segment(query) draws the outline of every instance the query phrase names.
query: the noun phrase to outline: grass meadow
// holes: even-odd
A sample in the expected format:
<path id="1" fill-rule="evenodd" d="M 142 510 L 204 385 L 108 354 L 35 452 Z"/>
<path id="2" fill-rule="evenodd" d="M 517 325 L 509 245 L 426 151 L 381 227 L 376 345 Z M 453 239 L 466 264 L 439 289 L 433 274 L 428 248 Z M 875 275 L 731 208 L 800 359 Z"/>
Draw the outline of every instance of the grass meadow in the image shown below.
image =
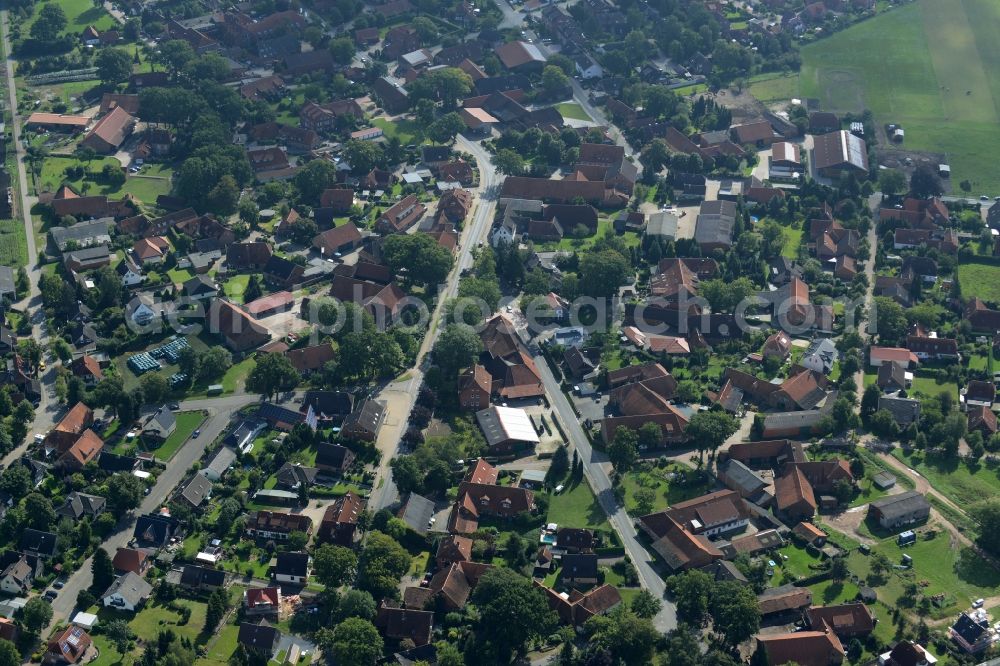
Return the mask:
<path id="1" fill-rule="evenodd" d="M 878 123 L 900 123 L 906 130 L 904 149 L 943 153 L 951 165 L 953 181 L 970 180 L 975 194 L 1000 195 L 1000 163 L 994 157 L 1000 150 L 1000 44 L 995 37 L 995 27 L 1000 20 L 1000 4 L 992 0 L 922 0 L 888 11 L 802 48 L 802 68 L 797 83 L 793 77 L 760 77 L 751 83 L 751 91 L 766 103 L 796 96 L 819 99 L 822 109 L 844 113 L 871 109 Z"/>

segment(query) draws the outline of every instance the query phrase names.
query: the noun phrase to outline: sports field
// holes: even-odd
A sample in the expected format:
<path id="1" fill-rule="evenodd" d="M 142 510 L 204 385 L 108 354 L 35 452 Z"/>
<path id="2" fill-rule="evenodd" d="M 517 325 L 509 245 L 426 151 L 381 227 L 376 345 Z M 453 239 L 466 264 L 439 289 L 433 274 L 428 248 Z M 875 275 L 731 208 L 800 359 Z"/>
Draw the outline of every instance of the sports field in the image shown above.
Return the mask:
<path id="1" fill-rule="evenodd" d="M 798 94 L 807 98 L 818 98 L 824 110 L 849 111 L 873 110 L 878 123 L 901 123 L 906 131 L 905 149 L 945 153 L 952 167 L 952 181 L 970 180 L 974 194 L 1000 195 L 1000 162 L 995 157 L 1000 151 L 1000 43 L 995 36 L 1000 24 L 1000 3 L 995 0 L 922 0 L 894 9 L 803 48 Z M 764 96 L 779 84 L 772 80 L 759 87 Z"/>

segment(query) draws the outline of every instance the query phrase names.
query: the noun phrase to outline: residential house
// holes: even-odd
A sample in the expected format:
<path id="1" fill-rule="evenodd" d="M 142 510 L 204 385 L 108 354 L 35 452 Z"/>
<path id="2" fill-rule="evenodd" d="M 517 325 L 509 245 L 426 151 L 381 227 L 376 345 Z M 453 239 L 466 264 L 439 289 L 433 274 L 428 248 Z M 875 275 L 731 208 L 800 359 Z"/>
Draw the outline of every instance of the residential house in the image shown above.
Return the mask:
<path id="1" fill-rule="evenodd" d="M 138 517 L 133 535 L 138 544 L 158 548 L 163 548 L 178 531 L 178 523 L 168 515 L 156 514 L 147 514 Z"/>
<path id="2" fill-rule="evenodd" d="M 153 265 L 157 265 L 162 263 L 169 252 L 170 248 L 168 241 L 162 236 L 150 236 L 138 240 L 133 244 L 131 255 L 140 266 Z"/>
<path id="3" fill-rule="evenodd" d="M 103 378 L 103 372 L 97 360 L 86 353 L 75 358 L 70 365 L 70 369 L 74 376 L 82 379 L 85 385 L 89 387 L 93 386 Z"/>
<path id="4" fill-rule="evenodd" d="M 622 598 L 617 588 L 607 584 L 601 585 L 583 593 L 573 589 L 568 593 L 560 593 L 545 586 L 537 580 L 532 583 L 545 594 L 550 608 L 555 611 L 561 624 L 579 627 L 584 625 L 586 621 L 593 617 L 606 614 L 623 603 Z"/>
<path id="5" fill-rule="evenodd" d="M 896 363 L 906 368 L 910 368 L 919 364 L 919 359 L 915 353 L 905 348 L 872 346 L 869 351 L 869 363 L 871 367 L 878 367 L 886 363 Z"/>
<path id="6" fill-rule="evenodd" d="M 212 482 L 207 478 L 200 474 L 195 474 L 180 492 L 180 497 L 192 507 L 197 509 L 204 501 L 210 497 L 212 489 Z"/>
<path id="7" fill-rule="evenodd" d="M 394 640 L 410 640 L 417 647 L 430 643 L 432 637 L 434 613 L 429 611 L 401 608 L 389 605 L 389 600 L 383 600 L 378 609 L 374 622 L 385 637 Z"/>
<path id="8" fill-rule="evenodd" d="M 214 483 L 220 481 L 237 460 L 237 453 L 231 448 L 227 446 L 222 446 L 216 452 L 209 461 L 199 472 L 204 476 Z"/>
<path id="9" fill-rule="evenodd" d="M 676 504 L 666 510 L 640 517 L 638 521 L 639 526 L 652 540 L 651 547 L 664 561 L 671 571 L 677 572 L 692 568 L 699 568 L 723 558 L 722 552 L 710 541 L 710 537 L 742 531 L 749 524 L 750 510 L 739 494 L 731 490 L 716 492 Z"/>
<path id="10" fill-rule="evenodd" d="M 891 415 L 899 427 L 905 428 L 919 420 L 921 404 L 919 400 L 896 396 L 880 395 L 878 405 L 878 410 L 886 409 Z"/>
<path id="11" fill-rule="evenodd" d="M 385 405 L 377 400 L 367 399 L 357 406 L 354 411 L 345 418 L 341 430 L 342 437 L 367 441 L 375 441 L 385 417 Z"/>
<path id="12" fill-rule="evenodd" d="M 894 393 L 907 390 L 910 385 L 910 381 L 907 376 L 909 373 L 905 370 L 903 365 L 893 362 L 880 364 L 876 379 L 876 384 L 884 393 Z"/>
<path id="13" fill-rule="evenodd" d="M 148 441 L 162 443 L 171 435 L 175 432 L 177 423 L 176 415 L 166 404 L 150 415 L 142 427 L 142 437 Z"/>
<path id="14" fill-rule="evenodd" d="M 498 314 L 486 322 L 479 334 L 483 349 L 478 362 L 485 367 L 492 377 L 491 393 L 507 400 L 514 400 L 539 397 L 543 395 L 544 391 L 538 370 L 532 357 L 518 335 L 511 322 L 502 314 Z"/>
<path id="15" fill-rule="evenodd" d="M 495 53 L 505 68 L 514 71 L 541 70 L 547 59 L 537 45 L 519 41 L 514 41 L 503 44 L 495 49 Z"/>
<path id="16" fill-rule="evenodd" d="M 260 655 L 265 662 L 271 658 L 277 648 L 281 638 L 281 632 L 276 628 L 265 623 L 255 624 L 248 622 L 241 622 L 237 638 L 237 644 L 243 647 L 248 653 Z"/>
<path id="17" fill-rule="evenodd" d="M 811 629 L 815 631 L 824 631 L 824 625 L 830 629 L 841 639 L 848 639 L 868 636 L 874 631 L 877 619 L 870 609 L 863 602 L 848 603 L 822 607 L 812 606 L 805 611 L 805 619 Z"/>
<path id="18" fill-rule="evenodd" d="M 105 511 L 106 501 L 104 497 L 74 491 L 68 495 L 62 506 L 56 510 L 56 514 L 69 519 L 74 522 L 78 522 L 85 517 L 92 519 Z"/>
<path id="19" fill-rule="evenodd" d="M 244 591 L 243 598 L 243 605 L 245 614 L 250 617 L 269 616 L 278 616 L 281 605 L 281 589 L 275 585 L 263 588 L 248 588 Z"/>
<path id="20" fill-rule="evenodd" d="M 839 352 L 834 342 L 828 338 L 815 338 L 810 344 L 803 355 L 799 360 L 799 364 L 812 371 L 821 373 L 828 376 L 839 359 Z"/>
<path id="21" fill-rule="evenodd" d="M 456 563 L 462 562 L 471 561 L 472 557 L 472 552 L 473 540 L 469 538 L 457 535 L 449 535 L 439 541 L 435 557 L 435 561 L 439 569 L 444 569 Z"/>
<path id="22" fill-rule="evenodd" d="M 151 560 L 147 552 L 141 549 L 127 548 L 119 547 L 114 558 L 112 560 L 112 564 L 117 575 L 131 572 L 144 577 L 151 565 Z"/>
<path id="23" fill-rule="evenodd" d="M 483 365 L 475 364 L 460 373 L 458 380 L 459 404 L 462 409 L 476 411 L 490 406 L 490 401 L 492 380 L 489 373 Z"/>
<path id="24" fill-rule="evenodd" d="M 55 635 L 48 641 L 43 659 L 44 664 L 76 664 L 81 663 L 84 657 L 93 644 L 93 640 L 85 630 L 75 625 L 69 625 Z"/>
<path id="25" fill-rule="evenodd" d="M 152 592 L 152 586 L 138 574 L 130 571 L 119 576 L 101 596 L 102 605 L 107 608 L 132 612 L 136 612 L 150 596 Z"/>
<path id="26" fill-rule="evenodd" d="M 268 243 L 261 241 L 230 244 L 227 249 L 226 262 L 228 269 L 238 271 L 261 271 L 273 254 L 271 247 Z"/>
<path id="27" fill-rule="evenodd" d="M 820 631 L 801 631 L 790 633 L 757 635 L 758 650 L 762 652 L 767 666 L 780 666 L 787 663 L 795 663 L 801 666 L 836 666 L 844 662 L 846 655 L 844 648 L 834 632 L 828 626 Z"/>
<path id="28" fill-rule="evenodd" d="M 226 571 L 219 569 L 213 569 L 192 565 L 185 565 L 182 571 L 180 582 L 181 586 L 188 589 L 198 591 L 213 591 L 217 589 L 225 587 L 226 581 Z"/>
<path id="29" fill-rule="evenodd" d="M 304 466 L 298 463 L 286 462 L 275 475 L 276 479 L 276 487 L 283 489 L 296 491 L 303 487 L 308 488 L 314 484 L 319 470 L 317 467 L 312 467 Z"/>
<path id="30" fill-rule="evenodd" d="M 348 492 L 326 508 L 317 533 L 317 540 L 321 542 L 328 542 L 349 547 L 353 544 L 359 518 L 365 507 L 365 500 L 353 492 Z"/>
<path id="31" fill-rule="evenodd" d="M 111 243 L 111 231 L 114 227 L 114 221 L 110 218 L 102 218 L 96 220 L 79 222 L 68 227 L 53 227 L 49 229 L 49 235 L 59 251 L 65 253 L 72 243 L 78 249 L 96 245 L 107 244 Z"/>
<path id="32" fill-rule="evenodd" d="M 771 335 L 766 339 L 762 349 L 762 356 L 766 359 L 775 359 L 779 361 L 783 361 L 789 356 L 791 348 L 791 339 L 784 331 L 777 331 Z"/>
<path id="33" fill-rule="evenodd" d="M 362 238 L 361 233 L 353 223 L 349 222 L 320 233 L 312 241 L 313 247 L 319 250 L 322 255 L 332 257 L 352 251 L 361 245 Z"/>
<path id="34" fill-rule="evenodd" d="M 960 398 L 963 404 L 967 407 L 981 406 L 992 407 L 996 397 L 996 388 L 993 382 L 980 380 L 969 380 L 968 384 L 961 392 Z"/>
<path id="35" fill-rule="evenodd" d="M 3 557 L 0 561 L 0 590 L 8 594 L 18 596 L 24 595 L 30 592 L 35 579 L 42 574 L 43 568 L 40 558 L 19 553 L 12 550 L 4 551 Z"/>
<path id="36" fill-rule="evenodd" d="M 308 582 L 309 574 L 309 557 L 308 553 L 298 552 L 282 552 L 277 555 L 273 575 L 277 582 L 303 586 Z"/>
<path id="37" fill-rule="evenodd" d="M 129 289 L 139 286 L 144 282 L 145 278 L 140 267 L 133 261 L 128 254 L 115 266 L 115 271 L 121 280 L 123 286 Z"/>
<path id="38" fill-rule="evenodd" d="M 268 341 L 271 337 L 270 332 L 255 321 L 252 317 L 239 307 L 221 299 L 214 299 L 208 309 L 208 332 L 222 336 L 225 344 L 232 352 L 245 352 L 258 347 Z"/>
<path id="39" fill-rule="evenodd" d="M 561 580 L 568 585 L 592 585 L 598 583 L 598 556 L 593 553 L 566 553 L 561 560 Z"/>
<path id="40" fill-rule="evenodd" d="M 309 535 L 312 530 L 312 521 L 309 516 L 302 514 L 291 514 L 282 512 L 261 510 L 247 516 L 245 526 L 246 535 L 261 541 L 274 541 L 278 542 L 287 541 L 292 532 L 301 532 Z"/>
<path id="41" fill-rule="evenodd" d="M 82 470 L 90 461 L 95 461 L 102 451 L 104 444 L 103 440 L 91 430 L 87 428 L 57 459 L 57 464 L 66 474 Z"/>
<path id="42" fill-rule="evenodd" d="M 264 266 L 263 273 L 265 281 L 274 286 L 285 290 L 294 288 L 302 282 L 305 274 L 305 268 L 302 266 L 286 258 L 276 255 L 272 255 Z"/>
<path id="43" fill-rule="evenodd" d="M 405 232 L 420 220 L 426 210 L 426 206 L 417 200 L 416 196 L 411 194 L 407 196 L 382 213 L 376 220 L 374 226 L 376 231 L 385 234 Z"/>
<path id="44" fill-rule="evenodd" d="M 18 547 L 21 553 L 47 559 L 55 557 L 59 551 L 56 534 L 31 528 L 27 528 L 22 531 L 18 543 Z"/>
<path id="45" fill-rule="evenodd" d="M 303 376 L 307 376 L 316 371 L 321 369 L 329 362 L 334 360 L 336 354 L 331 344 L 327 343 L 288 350 L 284 355 L 298 372 Z"/>
<path id="46" fill-rule="evenodd" d="M 998 426 L 996 414 L 990 408 L 983 405 L 978 405 L 967 408 L 968 432 L 978 431 L 987 439 L 991 437 L 998 431 Z"/>
<path id="47" fill-rule="evenodd" d="M 956 621 L 949 629 L 949 634 L 956 643 L 968 654 L 977 654 L 985 651 L 998 639 L 997 634 L 990 624 L 990 619 L 984 610 L 980 609 L 976 611 L 961 613 Z"/>
<path id="48" fill-rule="evenodd" d="M 449 533 L 469 534 L 476 531 L 480 516 L 493 516 L 503 519 L 508 519 L 534 510 L 534 493 L 524 488 L 463 481 L 459 486 L 457 499 L 449 520 Z"/>

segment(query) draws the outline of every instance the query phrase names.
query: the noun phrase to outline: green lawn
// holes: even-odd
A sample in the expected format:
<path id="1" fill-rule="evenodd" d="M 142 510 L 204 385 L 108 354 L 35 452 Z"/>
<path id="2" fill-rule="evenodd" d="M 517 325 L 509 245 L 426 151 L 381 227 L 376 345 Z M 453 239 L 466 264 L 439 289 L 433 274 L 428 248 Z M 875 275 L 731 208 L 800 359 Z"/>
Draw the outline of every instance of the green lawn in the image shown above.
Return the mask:
<path id="1" fill-rule="evenodd" d="M 910 556 L 913 562 L 913 570 L 893 569 L 884 585 L 877 588 L 880 600 L 889 604 L 894 604 L 907 596 L 906 587 L 911 582 L 917 584 L 920 595 L 930 597 L 940 594 L 945 595 L 941 605 L 931 611 L 931 617 L 948 617 L 962 608 L 967 608 L 973 599 L 992 596 L 1000 582 L 1000 572 L 968 548 L 953 546 L 946 532 L 938 530 L 935 538 L 927 540 L 921 533 L 916 543 L 901 549 L 893 537 L 884 540 L 872 549 L 884 554 L 892 565 L 900 564 L 904 553 Z M 856 551 L 849 556 L 849 569 L 864 580 L 870 571 L 870 558 Z"/>
<path id="2" fill-rule="evenodd" d="M 583 237 L 574 237 L 567 235 L 558 241 L 535 242 L 536 249 L 547 251 L 559 250 L 568 252 L 581 251 L 593 245 L 596 241 L 605 236 L 606 232 L 613 229 L 613 220 L 609 217 L 602 217 L 598 219 L 597 233 Z M 627 247 L 638 247 L 641 243 L 641 234 L 634 232 L 627 232 L 620 236 Z M 567 234 L 572 230 L 566 229 Z"/>
<path id="3" fill-rule="evenodd" d="M 993 303 L 1000 303 L 1000 265 L 972 260 L 962 262 L 958 268 L 958 274 L 964 297 L 978 297 L 985 301 Z"/>
<path id="4" fill-rule="evenodd" d="M 78 34 L 87 27 L 92 25 L 99 31 L 104 31 L 117 26 L 114 19 L 101 7 L 96 7 L 91 0 L 55 0 L 55 4 L 59 5 L 63 10 L 67 19 L 67 25 L 64 32 L 70 34 Z M 31 25 L 34 21 L 34 17 L 24 23 L 22 33 L 27 35 Z M 36 10 L 41 7 L 43 3 L 38 3 Z"/>
<path id="5" fill-rule="evenodd" d="M 1000 475 L 997 468 L 978 463 L 971 464 L 953 459 L 947 459 L 937 456 L 927 456 L 921 453 L 907 455 L 897 448 L 893 452 L 894 456 L 927 478 L 933 487 L 961 507 L 966 507 L 985 498 L 1000 494 Z"/>
<path id="6" fill-rule="evenodd" d="M 381 128 L 386 138 L 396 136 L 405 145 L 420 143 L 424 141 L 422 137 L 422 130 L 415 120 L 405 120 L 393 121 L 383 118 L 377 118 L 372 121 L 371 125 Z"/>
<path id="7" fill-rule="evenodd" d="M 36 188 L 38 192 L 54 192 L 63 184 L 69 184 L 77 192 L 81 194 L 114 196 L 119 194 L 123 188 L 106 184 L 86 177 L 73 179 L 69 178 L 66 174 L 66 168 L 82 166 L 85 172 L 100 172 L 105 165 L 122 166 L 114 157 L 98 157 L 88 162 L 79 160 L 73 157 L 50 156 L 43 161 L 40 177 L 36 182 Z"/>
<path id="8" fill-rule="evenodd" d="M 226 295 L 235 303 L 243 303 L 243 295 L 247 288 L 250 278 L 249 274 L 232 275 L 224 284 L 223 289 Z"/>
<path id="9" fill-rule="evenodd" d="M 919 370 L 915 372 L 912 387 L 912 392 L 927 398 L 939 396 L 942 392 L 947 392 L 957 399 L 959 390 L 958 385 L 953 382 L 938 382 L 935 378 L 920 374 L 923 372 Z"/>
<path id="10" fill-rule="evenodd" d="M 563 117 L 565 119 L 570 119 L 584 121 L 592 121 L 592 119 L 578 103 L 572 102 L 567 102 L 556 105 L 556 108 Z"/>
<path id="11" fill-rule="evenodd" d="M 551 495 L 549 499 L 549 507 L 546 522 L 555 522 L 561 526 L 572 527 L 611 530 L 604 512 L 590 488 L 589 484 L 585 480 L 576 485 L 568 487 L 561 493 Z"/>
<path id="12" fill-rule="evenodd" d="M 173 268 L 168 271 L 167 275 L 171 282 L 177 284 L 182 284 L 193 277 L 193 275 L 188 269 L 183 269 Z"/>
<path id="13" fill-rule="evenodd" d="M 801 50 L 802 64 L 799 82 L 801 97 L 818 98 L 824 111 L 857 112 L 870 108 L 878 124 L 899 123 L 906 129 L 905 149 L 945 153 L 952 170 L 952 181 L 970 180 L 976 193 L 1000 194 L 1000 164 L 993 157 L 1000 149 L 1000 113 L 996 100 L 1000 98 L 1000 45 L 995 38 L 995 27 L 1000 19 L 1000 5 L 991 0 L 919 0 L 857 24 L 848 29 L 808 45 Z M 769 90 L 757 87 L 765 97 Z"/>
<path id="14" fill-rule="evenodd" d="M 783 232 L 784 242 L 781 253 L 783 256 L 793 260 L 798 258 L 799 250 L 802 241 L 803 231 L 801 228 L 783 227 Z"/>
<path id="15" fill-rule="evenodd" d="M 191 608 L 191 616 L 187 623 L 179 624 L 179 614 L 163 605 L 156 605 L 150 602 L 137 614 L 118 612 L 103 608 L 97 611 L 101 623 L 105 625 L 114 620 L 124 619 L 137 637 L 135 649 L 122 660 L 118 652 L 103 634 L 93 636 L 101 653 L 98 659 L 90 663 L 96 666 L 112 666 L 116 664 L 134 664 L 142 652 L 141 641 L 154 641 L 159 632 L 168 629 L 172 631 L 179 637 L 196 642 L 201 635 L 205 620 L 206 610 L 206 603 L 185 599 L 178 599 L 175 603 Z M 224 665 L 228 657 L 218 662 Z"/>
<path id="16" fill-rule="evenodd" d="M 817 569 L 813 568 L 818 566 L 822 561 L 821 557 L 813 554 L 803 547 L 794 542 L 791 542 L 776 552 L 772 558 L 778 565 L 775 569 L 773 580 L 773 585 L 779 585 L 786 574 L 790 579 L 795 580 L 808 577 L 816 574 Z"/>
<path id="17" fill-rule="evenodd" d="M 846 581 L 840 582 L 828 580 L 813 585 L 808 587 L 812 592 L 814 603 L 820 605 L 831 605 L 840 604 L 855 599 L 858 593 L 858 586 L 852 582 Z"/>
<path id="18" fill-rule="evenodd" d="M 169 178 L 130 174 L 125 184 L 121 189 L 121 192 L 131 194 L 144 203 L 151 205 L 155 204 L 157 196 L 169 194 L 171 190 L 171 182 Z"/>
<path id="19" fill-rule="evenodd" d="M 799 76 L 795 74 L 779 74 L 769 73 L 750 78 L 750 92 L 759 100 L 765 104 L 776 103 L 788 103 L 791 99 L 799 97 Z"/>
<path id="20" fill-rule="evenodd" d="M 239 631 L 239 627 L 234 625 L 226 625 L 216 636 L 208 649 L 206 657 L 197 661 L 196 666 L 207 666 L 210 664 L 226 664 L 237 647 L 237 639 Z"/>
<path id="21" fill-rule="evenodd" d="M 699 483 L 687 483 L 683 477 L 679 476 L 672 481 L 667 479 L 669 474 L 679 475 L 684 473 L 685 467 L 676 463 L 663 468 L 653 467 L 648 469 L 633 471 L 623 477 L 622 485 L 625 495 L 625 508 L 631 515 L 635 516 L 637 512 L 635 493 L 642 488 L 653 490 L 655 497 L 652 510 L 654 512 L 662 510 L 673 504 L 703 495 L 711 490 L 712 484 L 703 481 Z"/>
<path id="22" fill-rule="evenodd" d="M 189 411 L 187 412 L 180 412 L 176 414 L 177 422 L 176 429 L 155 452 L 157 458 L 165 462 L 170 460 L 191 435 L 204 421 L 207 415 L 204 411 Z"/>

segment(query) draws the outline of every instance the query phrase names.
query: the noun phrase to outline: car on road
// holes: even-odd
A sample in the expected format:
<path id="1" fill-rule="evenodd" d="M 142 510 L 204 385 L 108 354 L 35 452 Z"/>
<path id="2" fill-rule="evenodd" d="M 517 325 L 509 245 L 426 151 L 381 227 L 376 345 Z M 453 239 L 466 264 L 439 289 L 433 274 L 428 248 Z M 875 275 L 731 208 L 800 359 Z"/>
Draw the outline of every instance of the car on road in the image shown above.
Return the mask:
<path id="1" fill-rule="evenodd" d="M 177 403 L 172 403 L 169 405 L 169 409 L 174 410 L 179 410 L 181 406 Z"/>
<path id="2" fill-rule="evenodd" d="M 51 601 L 57 598 L 58 594 L 58 591 L 53 589 L 48 589 L 44 594 L 45 599 Z"/>
<path id="3" fill-rule="evenodd" d="M 65 585 L 65 582 L 62 580 L 57 580 L 53 583 L 53 587 L 57 590 L 61 590 Z"/>
<path id="4" fill-rule="evenodd" d="M 39 370 L 44 371 L 46 368 L 46 363 L 44 359 L 41 359 L 39 363 Z"/>
<path id="5" fill-rule="evenodd" d="M 988 196 L 986 195 L 982 195 L 978 198 L 982 201 L 988 201 L 990 200 Z"/>
<path id="6" fill-rule="evenodd" d="M 197 429 L 193 432 L 192 437 L 193 438 L 198 438 L 201 432 L 200 429 Z"/>

